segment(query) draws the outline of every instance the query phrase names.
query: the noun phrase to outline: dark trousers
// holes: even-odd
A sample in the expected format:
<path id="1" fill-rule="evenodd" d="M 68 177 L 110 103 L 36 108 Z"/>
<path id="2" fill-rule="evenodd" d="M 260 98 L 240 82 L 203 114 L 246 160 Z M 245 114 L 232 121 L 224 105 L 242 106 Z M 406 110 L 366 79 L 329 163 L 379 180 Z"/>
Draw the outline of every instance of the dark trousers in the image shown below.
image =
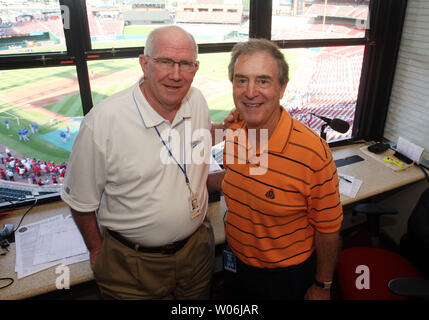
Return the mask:
<path id="1" fill-rule="evenodd" d="M 256 268 L 245 264 L 237 258 L 237 273 L 225 270 L 225 288 L 229 299 L 281 300 L 303 300 L 305 294 L 308 289 L 313 283 L 316 270 L 316 261 L 315 254 L 314 254 L 301 264 L 285 268 L 267 269 Z"/>

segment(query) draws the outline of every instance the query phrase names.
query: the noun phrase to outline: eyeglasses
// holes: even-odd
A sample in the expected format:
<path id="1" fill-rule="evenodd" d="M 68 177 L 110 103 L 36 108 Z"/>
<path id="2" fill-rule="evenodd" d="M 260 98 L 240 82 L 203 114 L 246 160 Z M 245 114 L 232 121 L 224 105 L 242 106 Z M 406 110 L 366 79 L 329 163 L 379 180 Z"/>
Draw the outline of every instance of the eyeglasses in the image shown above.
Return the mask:
<path id="1" fill-rule="evenodd" d="M 259 77 L 255 79 L 254 83 L 258 88 L 265 89 L 271 86 L 273 81 L 268 77 Z M 233 78 L 233 85 L 240 88 L 244 88 L 248 86 L 249 84 L 249 79 L 245 77 L 239 76 Z"/>
<path id="2" fill-rule="evenodd" d="M 167 58 L 155 58 L 148 56 L 149 57 L 153 59 L 158 65 L 161 69 L 165 70 L 169 70 L 173 69 L 175 64 L 178 64 L 181 71 L 188 72 L 193 72 L 199 64 L 197 63 L 199 62 L 181 61 L 177 62 L 171 59 Z"/>

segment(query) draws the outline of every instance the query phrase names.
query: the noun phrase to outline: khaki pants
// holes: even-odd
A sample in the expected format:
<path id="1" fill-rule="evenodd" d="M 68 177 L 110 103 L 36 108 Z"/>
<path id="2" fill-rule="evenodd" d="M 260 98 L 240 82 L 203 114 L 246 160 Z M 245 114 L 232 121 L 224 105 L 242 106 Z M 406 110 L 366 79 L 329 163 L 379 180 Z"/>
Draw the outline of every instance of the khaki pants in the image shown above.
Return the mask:
<path id="1" fill-rule="evenodd" d="M 106 232 L 101 249 L 98 255 L 94 271 L 95 278 L 104 298 L 111 299 L 208 299 L 210 295 L 210 287 L 214 264 L 214 239 L 213 230 L 209 222 L 205 221 L 187 242 L 185 246 L 174 254 L 168 255 L 157 253 L 145 253 L 131 249 L 121 243 Z"/>

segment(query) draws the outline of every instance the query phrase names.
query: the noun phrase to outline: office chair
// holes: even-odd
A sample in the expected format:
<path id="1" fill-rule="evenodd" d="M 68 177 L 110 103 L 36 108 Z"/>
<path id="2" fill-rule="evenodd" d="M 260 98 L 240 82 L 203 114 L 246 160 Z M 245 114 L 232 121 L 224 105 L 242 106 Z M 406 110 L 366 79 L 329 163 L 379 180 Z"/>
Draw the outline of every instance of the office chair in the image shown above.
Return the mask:
<path id="1" fill-rule="evenodd" d="M 421 196 L 408 221 L 407 234 L 402 237 L 399 249 L 400 254 L 380 247 L 379 236 L 379 220 L 381 214 L 394 214 L 395 210 L 383 205 L 375 204 L 359 204 L 354 209 L 354 213 L 366 213 L 368 220 L 369 232 L 373 241 L 371 247 L 360 247 L 348 248 L 340 252 L 336 269 L 335 282 L 340 299 L 349 300 L 396 300 L 429 297 L 429 187 Z"/>

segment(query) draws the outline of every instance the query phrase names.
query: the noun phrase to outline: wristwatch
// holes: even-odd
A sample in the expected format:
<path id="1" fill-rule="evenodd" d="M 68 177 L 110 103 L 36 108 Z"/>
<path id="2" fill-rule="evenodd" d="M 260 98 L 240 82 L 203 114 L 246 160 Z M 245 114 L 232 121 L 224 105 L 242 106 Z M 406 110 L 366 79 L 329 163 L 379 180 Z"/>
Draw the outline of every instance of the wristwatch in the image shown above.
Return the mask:
<path id="1" fill-rule="evenodd" d="M 314 282 L 316 285 L 324 289 L 330 289 L 332 285 L 332 281 L 328 281 L 320 282 L 315 279 Z"/>

